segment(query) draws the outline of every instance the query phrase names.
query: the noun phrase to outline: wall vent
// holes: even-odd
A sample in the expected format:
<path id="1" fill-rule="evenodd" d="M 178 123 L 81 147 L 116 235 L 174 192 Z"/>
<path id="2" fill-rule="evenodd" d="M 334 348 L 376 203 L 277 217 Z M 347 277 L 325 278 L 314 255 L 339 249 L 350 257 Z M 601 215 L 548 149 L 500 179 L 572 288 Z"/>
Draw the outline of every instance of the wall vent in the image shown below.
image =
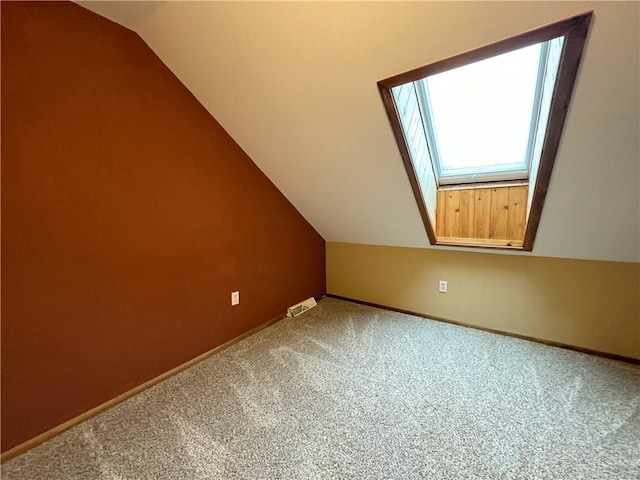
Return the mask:
<path id="1" fill-rule="evenodd" d="M 310 309 L 316 306 L 317 304 L 314 298 L 311 297 L 299 303 L 288 308 L 287 313 L 287 317 L 296 317 L 300 315 Z"/>

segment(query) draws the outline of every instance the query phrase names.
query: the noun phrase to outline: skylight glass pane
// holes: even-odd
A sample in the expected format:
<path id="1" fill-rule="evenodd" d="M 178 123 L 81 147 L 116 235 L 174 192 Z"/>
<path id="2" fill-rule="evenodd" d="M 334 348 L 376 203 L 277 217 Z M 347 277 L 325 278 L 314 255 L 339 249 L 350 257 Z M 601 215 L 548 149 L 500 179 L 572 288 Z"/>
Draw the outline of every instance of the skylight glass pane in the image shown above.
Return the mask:
<path id="1" fill-rule="evenodd" d="M 425 80 L 429 97 L 430 119 L 439 155 L 441 175 L 453 175 L 468 171 L 482 172 L 487 171 L 526 168 L 528 143 L 540 60 L 541 44 L 537 44 L 428 77 Z"/>

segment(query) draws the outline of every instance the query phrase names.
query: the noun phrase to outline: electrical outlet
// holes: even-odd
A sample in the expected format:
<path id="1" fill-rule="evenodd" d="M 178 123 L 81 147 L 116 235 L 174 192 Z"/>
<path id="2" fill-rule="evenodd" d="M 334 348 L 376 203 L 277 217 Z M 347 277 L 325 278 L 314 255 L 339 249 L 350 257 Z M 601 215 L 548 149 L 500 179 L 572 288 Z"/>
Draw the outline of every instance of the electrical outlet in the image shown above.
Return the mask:
<path id="1" fill-rule="evenodd" d="M 448 282 L 444 280 L 440 280 L 439 283 L 439 292 L 442 293 L 447 293 L 448 289 Z"/>
<path id="2" fill-rule="evenodd" d="M 236 291 L 231 293 L 231 305 L 234 306 L 240 304 L 239 291 Z"/>

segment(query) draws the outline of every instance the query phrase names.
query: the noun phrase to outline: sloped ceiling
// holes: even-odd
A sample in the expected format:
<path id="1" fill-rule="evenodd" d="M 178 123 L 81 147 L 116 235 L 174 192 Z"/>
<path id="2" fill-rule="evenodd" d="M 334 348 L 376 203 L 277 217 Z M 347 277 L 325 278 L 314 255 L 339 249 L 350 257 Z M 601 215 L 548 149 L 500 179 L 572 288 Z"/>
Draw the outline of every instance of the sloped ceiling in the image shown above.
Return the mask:
<path id="1" fill-rule="evenodd" d="M 589 3 L 568 2 L 78 2 L 84 6 L 136 31 L 327 241 L 430 248 L 414 198 L 377 89 L 378 80 L 590 9 L 595 13 L 533 252 L 529 255 L 639 262 L 640 250 L 640 3 L 601 2 Z"/>

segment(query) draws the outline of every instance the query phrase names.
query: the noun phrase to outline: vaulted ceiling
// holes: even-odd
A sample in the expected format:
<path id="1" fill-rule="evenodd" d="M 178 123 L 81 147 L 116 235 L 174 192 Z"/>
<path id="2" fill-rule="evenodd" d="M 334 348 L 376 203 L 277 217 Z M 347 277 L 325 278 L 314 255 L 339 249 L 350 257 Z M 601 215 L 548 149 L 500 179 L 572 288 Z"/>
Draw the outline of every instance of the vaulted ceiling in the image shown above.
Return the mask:
<path id="1" fill-rule="evenodd" d="M 594 10 L 594 18 L 560 146 L 533 252 L 528 255 L 639 262 L 640 250 L 640 4 L 609 2 L 117 2 L 77 2 L 137 32 L 144 40 L 327 241 L 431 248 L 377 89 L 377 80 L 588 10 Z"/>

